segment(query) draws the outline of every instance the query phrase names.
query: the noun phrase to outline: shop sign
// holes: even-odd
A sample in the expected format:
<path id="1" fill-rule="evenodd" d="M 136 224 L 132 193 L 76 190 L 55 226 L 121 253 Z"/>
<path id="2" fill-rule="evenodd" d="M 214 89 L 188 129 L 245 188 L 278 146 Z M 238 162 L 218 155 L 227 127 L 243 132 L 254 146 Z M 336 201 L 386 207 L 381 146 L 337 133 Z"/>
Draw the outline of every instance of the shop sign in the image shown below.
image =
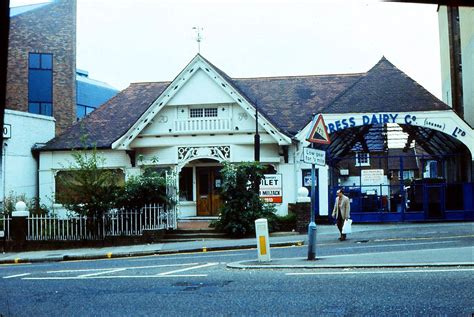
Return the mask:
<path id="1" fill-rule="evenodd" d="M 364 170 L 361 170 L 361 183 L 364 185 L 377 185 L 384 184 L 384 170 L 382 169 L 368 169 Z"/>
<path id="2" fill-rule="evenodd" d="M 267 202 L 272 203 L 282 203 L 282 174 L 265 174 L 260 183 L 260 197 Z"/>
<path id="3" fill-rule="evenodd" d="M 303 147 L 303 160 L 305 163 L 318 165 L 323 166 L 327 165 L 326 164 L 326 160 L 325 159 L 326 155 L 325 151 L 305 147 L 304 149 Z"/>

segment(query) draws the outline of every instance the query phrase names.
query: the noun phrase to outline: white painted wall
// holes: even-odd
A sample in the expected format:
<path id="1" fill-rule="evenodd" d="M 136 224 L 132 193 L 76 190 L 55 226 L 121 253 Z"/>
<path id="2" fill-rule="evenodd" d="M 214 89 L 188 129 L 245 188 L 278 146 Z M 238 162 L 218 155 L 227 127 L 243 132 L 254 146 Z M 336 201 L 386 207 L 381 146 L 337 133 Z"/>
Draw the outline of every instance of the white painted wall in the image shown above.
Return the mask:
<path id="1" fill-rule="evenodd" d="M 65 211 L 61 205 L 55 204 L 55 176 L 58 171 L 71 169 L 70 168 L 75 163 L 70 151 L 56 151 L 52 152 L 40 152 L 39 191 L 40 201 L 46 205 L 52 207 L 57 214 L 61 215 L 65 215 Z M 123 169 L 126 178 L 140 173 L 140 168 L 132 168 L 129 156 L 127 155 L 125 151 L 117 150 L 99 150 L 98 154 L 105 158 L 105 162 L 104 167 L 111 168 L 116 168 Z"/>
<path id="2" fill-rule="evenodd" d="M 45 143 L 54 137 L 55 131 L 55 120 L 51 117 L 10 110 L 6 109 L 4 123 L 11 125 L 11 138 L 4 140 L 3 154 L 1 158 L 1 177 L 0 191 L 1 195 L 0 199 L 3 203 L 4 197 L 12 193 L 19 195 L 23 194 L 30 199 L 36 197 L 37 183 L 37 164 L 31 152 L 32 147 L 36 143 Z"/>
<path id="3" fill-rule="evenodd" d="M 232 98 L 207 75 L 203 70 L 199 68 L 195 72 L 186 82 L 182 88 L 180 86 L 179 93 L 173 96 L 167 104 L 170 105 L 188 105 L 195 104 L 218 103 L 230 103 L 235 101 Z"/>
<path id="4" fill-rule="evenodd" d="M 438 12 L 439 37 L 440 39 L 440 52 L 441 72 L 442 94 L 442 99 L 444 102 L 452 107 L 451 81 L 450 68 L 449 36 L 448 27 L 447 6 L 440 6 Z"/>
<path id="5" fill-rule="evenodd" d="M 459 7 L 461 40 L 462 60 L 462 72 L 463 90 L 464 112 L 464 119 L 474 128 L 474 8 L 470 7 Z"/>
<path id="6" fill-rule="evenodd" d="M 468 7 L 459 7 L 460 32 L 461 40 L 461 51 L 463 96 L 464 114 L 464 119 L 469 123 L 471 127 L 474 127 L 474 8 Z M 441 63 L 442 100 L 452 107 L 452 97 L 450 71 L 450 63 L 449 40 L 447 6 L 440 6 L 438 12 L 438 21 L 439 27 Z"/>

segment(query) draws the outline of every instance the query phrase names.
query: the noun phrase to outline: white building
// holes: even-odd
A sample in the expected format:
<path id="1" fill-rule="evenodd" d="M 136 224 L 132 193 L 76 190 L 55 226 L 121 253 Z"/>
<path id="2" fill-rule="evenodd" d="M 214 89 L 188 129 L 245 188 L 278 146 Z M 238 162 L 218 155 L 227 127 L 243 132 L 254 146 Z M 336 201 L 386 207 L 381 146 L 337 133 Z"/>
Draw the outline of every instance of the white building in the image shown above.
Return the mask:
<path id="1" fill-rule="evenodd" d="M 179 194 L 179 218 L 217 215 L 220 204 L 219 189 L 221 182 L 219 171 L 223 161 L 236 162 L 253 161 L 256 108 L 258 104 L 258 127 L 261 143 L 260 161 L 267 166 L 269 173 L 282 174 L 282 203 L 276 203 L 278 214 L 287 214 L 289 203 L 295 203 L 297 188 L 307 184 L 309 165 L 301 162 L 302 148 L 308 144 L 305 139 L 314 113 L 327 113 L 328 131 L 334 135 L 347 128 L 359 129 L 340 137 L 333 149 L 339 155 L 359 141 L 368 124 L 362 115 L 375 113 L 382 123 L 396 123 L 412 125 L 414 136 L 420 138 L 415 125 L 441 130 L 438 126 L 427 127 L 426 123 L 437 122 L 436 116 L 430 121 L 416 121 L 415 114 L 428 111 L 455 116 L 451 109 L 383 58 L 368 73 L 331 75 L 299 76 L 236 79 L 230 77 L 198 54 L 191 61 L 172 82 L 137 83 L 131 85 L 81 121 L 47 144 L 40 152 L 40 199 L 57 194 L 56 174 L 61 172 L 71 159 L 70 149 L 81 148 L 81 135 L 88 134 L 88 148 L 95 146 L 106 159 L 106 168 L 121 169 L 125 177 L 140 173 L 144 165 L 175 171 L 180 176 L 176 183 Z M 328 166 L 318 168 L 319 185 L 319 216 L 328 216 Z M 469 131 L 458 138 L 469 138 L 473 131 Z"/>
<path id="2" fill-rule="evenodd" d="M 37 180 L 39 161 L 39 157 L 35 158 L 32 151 L 36 143 L 45 143 L 55 137 L 55 121 L 53 117 L 34 114 L 6 109 L 5 114 L 3 134 L 3 151 L 1 159 L 0 192 L 3 201 L 10 196 L 15 197 L 19 195 L 24 195 L 26 199 L 31 199 L 37 196 L 38 185 Z M 46 196 L 44 200 L 46 203 Z"/>

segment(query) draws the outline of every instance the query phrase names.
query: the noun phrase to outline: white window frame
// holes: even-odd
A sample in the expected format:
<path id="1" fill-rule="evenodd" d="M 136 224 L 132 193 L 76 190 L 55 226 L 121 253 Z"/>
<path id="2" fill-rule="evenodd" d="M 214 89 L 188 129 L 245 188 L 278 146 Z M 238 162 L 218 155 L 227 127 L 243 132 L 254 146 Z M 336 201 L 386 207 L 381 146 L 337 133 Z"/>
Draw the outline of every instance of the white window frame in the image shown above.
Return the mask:
<path id="1" fill-rule="evenodd" d="M 355 160 L 356 158 L 356 166 L 370 166 L 370 154 L 367 152 L 357 152 L 356 155 Z M 366 155 L 366 161 L 364 158 L 364 162 L 362 162 L 359 160 L 362 153 L 365 157 Z"/>
<path id="2" fill-rule="evenodd" d="M 403 178 L 404 180 L 409 179 L 413 179 L 415 176 L 415 171 L 413 170 L 403 170 L 404 176 Z M 399 171 L 398 169 L 398 179 L 400 179 L 401 173 L 400 169 Z M 408 177 L 404 177 L 407 176 L 404 174 L 409 174 Z"/>
<path id="3" fill-rule="evenodd" d="M 195 119 L 198 118 L 216 118 L 219 116 L 218 107 L 201 107 L 197 108 L 189 108 L 189 118 Z"/>

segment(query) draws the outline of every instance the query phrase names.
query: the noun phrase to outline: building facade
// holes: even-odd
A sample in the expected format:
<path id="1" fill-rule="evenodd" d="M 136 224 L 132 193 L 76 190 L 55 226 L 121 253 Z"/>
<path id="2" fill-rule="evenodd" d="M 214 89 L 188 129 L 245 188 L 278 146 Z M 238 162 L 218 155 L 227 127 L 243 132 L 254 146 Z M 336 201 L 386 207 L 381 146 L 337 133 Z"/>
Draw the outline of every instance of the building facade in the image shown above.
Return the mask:
<path id="1" fill-rule="evenodd" d="M 111 86 L 88 77 L 88 73 L 84 71 L 76 71 L 76 0 L 57 0 L 44 3 L 11 8 L 10 13 L 11 17 L 9 38 L 5 114 L 3 133 L 3 152 L 0 158 L 0 205 L 8 198 L 17 199 L 17 197 L 28 200 L 38 197 L 38 175 L 39 163 L 36 149 L 40 146 L 64 131 L 80 118 L 89 113 L 117 93 Z M 49 198 L 45 203 L 53 199 Z"/>
<path id="2" fill-rule="evenodd" d="M 58 0 L 48 3 L 11 9 L 6 98 L 5 108 L 9 109 L 54 117 L 56 121 L 56 135 L 61 133 L 76 120 L 76 0 Z"/>
<path id="3" fill-rule="evenodd" d="M 371 128 L 378 125 L 399 124 L 409 133 L 408 145 L 414 140 L 422 142 L 427 151 L 454 152 L 464 151 L 469 157 L 466 166 L 471 164 L 471 153 L 474 148 L 473 131 L 446 105 L 383 58 L 367 73 L 352 74 L 250 78 L 232 78 L 198 53 L 172 82 L 137 83 L 130 86 L 64 133 L 47 143 L 40 151 L 40 197 L 57 196 L 56 176 L 71 158 L 71 149 L 80 147 L 81 136 L 87 134 L 90 148 L 95 146 L 106 159 L 104 168 L 121 169 L 125 178 L 142 172 L 144 167 L 166 170 L 177 176 L 175 181 L 178 192 L 180 218 L 215 216 L 221 203 L 219 192 L 222 182 L 219 171 L 224 161 L 235 163 L 254 160 L 254 137 L 257 127 L 260 138 L 260 162 L 267 166 L 267 174 L 282 185 L 271 191 L 281 193 L 274 201 L 278 214 L 285 215 L 288 211 L 288 205 L 296 202 L 297 189 L 308 185 L 308 175 L 311 165 L 302 161 L 303 148 L 309 145 L 306 139 L 314 113 L 323 113 L 332 141 L 326 148 L 328 164 L 317 168 L 318 186 L 318 215 L 326 218 L 332 206 L 333 190 L 345 184 L 331 176 L 335 171 L 340 174 L 340 162 L 354 149 L 359 153 L 370 152 L 368 135 Z M 388 163 L 383 163 L 381 182 L 373 186 L 390 186 L 388 179 Z M 426 141 L 425 131 L 431 131 L 431 141 Z M 402 215 L 404 208 L 395 209 L 394 215 Z M 440 142 L 449 143 L 445 148 L 440 148 Z M 387 192 L 381 191 L 378 196 L 389 196 Z M 453 160 L 449 169 L 457 167 Z M 458 127 L 466 133 L 458 133 Z"/>

